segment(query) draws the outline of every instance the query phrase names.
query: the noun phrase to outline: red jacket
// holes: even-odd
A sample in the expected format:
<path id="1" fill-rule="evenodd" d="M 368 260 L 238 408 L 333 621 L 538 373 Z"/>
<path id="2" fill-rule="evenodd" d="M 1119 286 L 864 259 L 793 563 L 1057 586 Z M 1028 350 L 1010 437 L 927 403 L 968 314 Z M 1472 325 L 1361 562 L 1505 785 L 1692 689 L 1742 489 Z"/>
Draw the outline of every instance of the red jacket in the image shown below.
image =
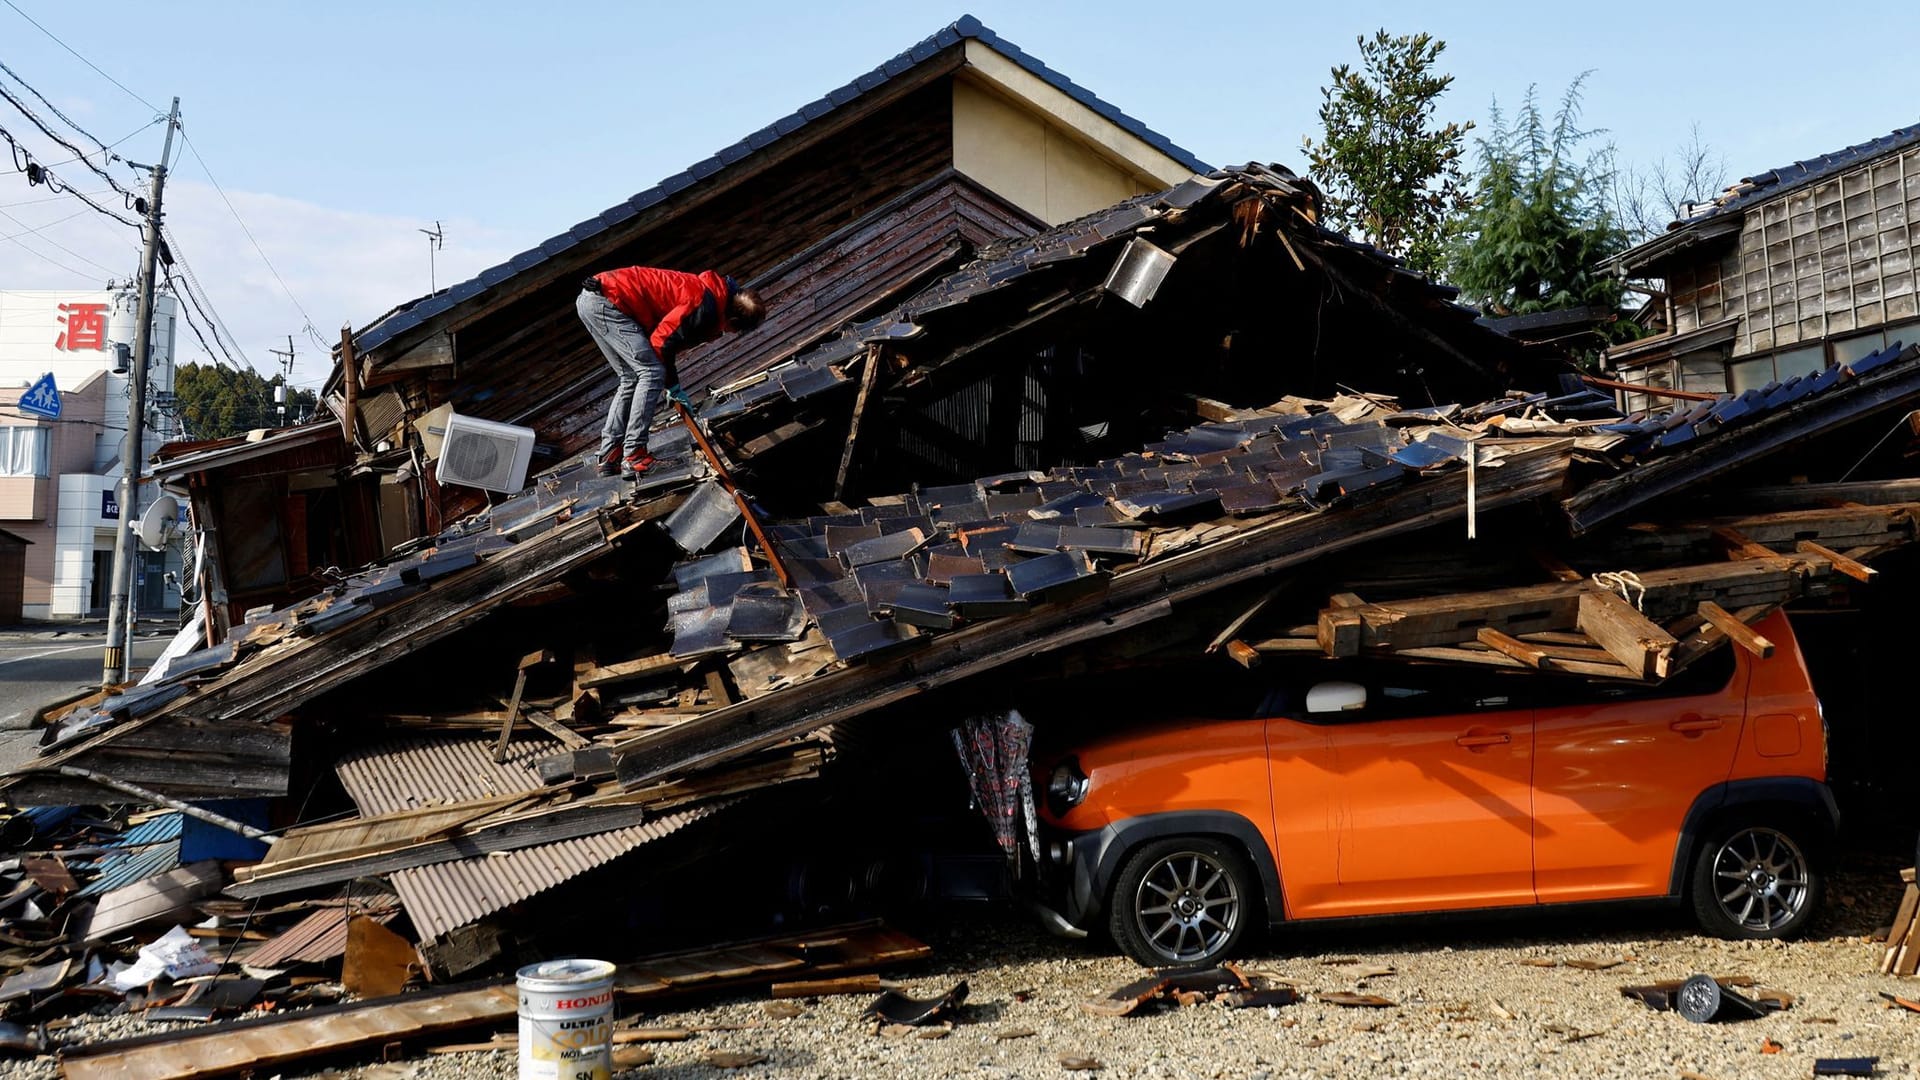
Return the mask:
<path id="1" fill-rule="evenodd" d="M 727 304 L 737 287 L 733 280 L 710 270 L 697 274 L 636 265 L 595 275 L 607 300 L 648 332 L 652 347 L 671 377 L 674 357 L 686 348 L 713 340 L 729 328 L 725 315 Z"/>

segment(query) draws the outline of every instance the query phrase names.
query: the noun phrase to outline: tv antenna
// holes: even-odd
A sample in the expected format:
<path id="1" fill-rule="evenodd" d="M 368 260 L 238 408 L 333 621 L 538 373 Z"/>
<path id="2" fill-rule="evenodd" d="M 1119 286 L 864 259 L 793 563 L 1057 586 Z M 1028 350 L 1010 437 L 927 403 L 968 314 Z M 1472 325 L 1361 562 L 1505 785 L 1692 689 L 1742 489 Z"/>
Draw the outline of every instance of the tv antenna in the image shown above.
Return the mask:
<path id="1" fill-rule="evenodd" d="M 430 264 L 430 295 L 437 293 L 437 273 L 435 253 L 444 247 L 444 232 L 440 221 L 436 220 L 434 228 L 430 230 L 423 228 L 417 230 L 428 236 L 428 241 Z"/>

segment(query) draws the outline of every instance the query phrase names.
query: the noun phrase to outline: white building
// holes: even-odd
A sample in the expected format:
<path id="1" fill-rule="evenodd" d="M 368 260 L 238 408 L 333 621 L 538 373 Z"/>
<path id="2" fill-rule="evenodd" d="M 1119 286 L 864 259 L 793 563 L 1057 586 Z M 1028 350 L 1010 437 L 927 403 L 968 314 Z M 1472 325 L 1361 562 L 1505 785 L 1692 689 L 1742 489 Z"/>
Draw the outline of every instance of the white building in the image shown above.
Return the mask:
<path id="1" fill-rule="evenodd" d="M 137 319 L 137 293 L 130 288 L 110 292 L 0 291 L 0 528 L 32 542 L 26 550 L 23 613 L 27 619 L 77 619 L 104 614 L 110 587 L 117 514 L 116 486 L 121 472 L 131 388 L 120 346 L 131 356 Z M 156 296 L 144 453 L 179 434 L 172 406 L 177 303 L 172 296 Z M 179 553 L 144 552 L 136 569 L 135 603 L 140 612 L 156 614 L 177 609 L 179 594 L 165 585 L 165 573 L 179 569 Z M 19 408 L 20 397 L 48 373 L 63 398 L 59 420 L 43 420 Z M 143 487 L 136 514 L 154 497 Z"/>

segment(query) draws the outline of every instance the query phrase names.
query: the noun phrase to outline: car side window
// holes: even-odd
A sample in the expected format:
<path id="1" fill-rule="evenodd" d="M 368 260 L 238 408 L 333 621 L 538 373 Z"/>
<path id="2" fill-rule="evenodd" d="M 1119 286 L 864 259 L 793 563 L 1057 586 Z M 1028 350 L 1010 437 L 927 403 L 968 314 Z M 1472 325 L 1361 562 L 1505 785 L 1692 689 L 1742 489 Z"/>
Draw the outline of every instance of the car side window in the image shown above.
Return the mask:
<path id="1" fill-rule="evenodd" d="M 1701 657 L 1678 674 L 1658 682 L 1592 679 L 1567 676 L 1537 675 L 1532 678 L 1531 693 L 1539 707 L 1563 705 L 1589 705 L 1702 696 L 1726 690 L 1736 671 L 1735 647 L 1724 645 Z"/>
<path id="2" fill-rule="evenodd" d="M 1287 716 L 1313 724 L 1337 724 L 1500 711 L 1528 707 L 1522 684 L 1507 672 L 1388 662 L 1317 663 L 1273 687 L 1262 704 L 1264 716 Z M 1348 711 L 1309 714 L 1305 710 L 1306 693 L 1316 682 L 1339 681 L 1356 683 L 1366 689 L 1366 706 Z"/>

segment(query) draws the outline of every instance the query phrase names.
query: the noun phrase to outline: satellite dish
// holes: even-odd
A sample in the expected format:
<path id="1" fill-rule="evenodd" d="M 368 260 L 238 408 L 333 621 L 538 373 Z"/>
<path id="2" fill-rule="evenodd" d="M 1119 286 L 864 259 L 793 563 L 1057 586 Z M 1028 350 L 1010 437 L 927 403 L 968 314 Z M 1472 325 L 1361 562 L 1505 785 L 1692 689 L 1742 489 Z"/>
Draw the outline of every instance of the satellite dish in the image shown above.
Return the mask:
<path id="1" fill-rule="evenodd" d="M 170 495 L 161 495 L 147 508 L 136 525 L 135 530 L 141 543 L 150 550 L 162 550 L 175 532 L 177 527 L 178 501 Z"/>

